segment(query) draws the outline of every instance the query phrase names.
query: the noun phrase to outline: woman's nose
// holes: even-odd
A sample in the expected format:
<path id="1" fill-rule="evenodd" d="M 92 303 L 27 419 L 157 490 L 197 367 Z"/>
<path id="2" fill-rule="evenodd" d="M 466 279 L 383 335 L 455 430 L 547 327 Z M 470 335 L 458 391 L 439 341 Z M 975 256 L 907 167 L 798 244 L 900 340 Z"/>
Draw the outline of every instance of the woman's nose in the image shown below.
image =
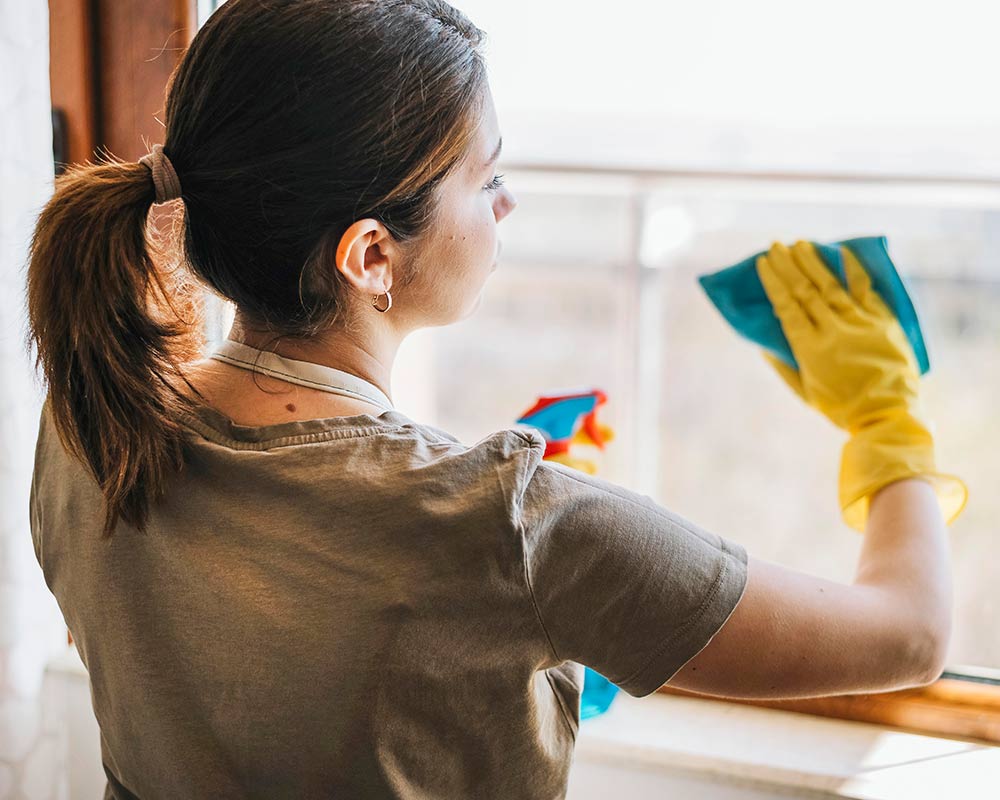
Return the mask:
<path id="1" fill-rule="evenodd" d="M 495 208 L 495 215 L 498 222 L 517 207 L 517 199 L 509 189 L 502 187 L 501 191 L 498 193 Z"/>

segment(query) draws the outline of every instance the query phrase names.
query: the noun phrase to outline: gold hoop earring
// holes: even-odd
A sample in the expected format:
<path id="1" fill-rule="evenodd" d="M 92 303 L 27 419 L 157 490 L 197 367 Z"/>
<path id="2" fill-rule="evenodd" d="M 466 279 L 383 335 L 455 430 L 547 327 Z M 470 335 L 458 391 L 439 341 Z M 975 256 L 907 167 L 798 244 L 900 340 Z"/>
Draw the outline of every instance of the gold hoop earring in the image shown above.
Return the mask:
<path id="1" fill-rule="evenodd" d="M 392 300 L 391 295 L 388 290 L 384 293 L 387 298 L 387 304 L 385 308 L 379 308 L 378 302 L 380 295 L 374 295 L 372 300 L 372 304 L 378 312 L 384 313 L 390 309 L 392 305 Z"/>

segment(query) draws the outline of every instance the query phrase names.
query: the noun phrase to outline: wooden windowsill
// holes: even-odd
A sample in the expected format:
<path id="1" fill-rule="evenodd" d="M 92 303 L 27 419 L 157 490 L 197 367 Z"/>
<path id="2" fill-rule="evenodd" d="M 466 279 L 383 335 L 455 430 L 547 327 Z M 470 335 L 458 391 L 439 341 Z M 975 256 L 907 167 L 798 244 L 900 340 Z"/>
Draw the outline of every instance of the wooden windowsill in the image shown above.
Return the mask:
<path id="1" fill-rule="evenodd" d="M 942 678 L 927 687 L 875 694 L 862 694 L 791 700 L 749 700 L 712 697 L 668 686 L 661 687 L 657 692 L 798 712 L 839 719 L 874 723 L 916 733 L 960 739 L 976 743 L 1000 744 L 1000 687 L 968 680 Z"/>

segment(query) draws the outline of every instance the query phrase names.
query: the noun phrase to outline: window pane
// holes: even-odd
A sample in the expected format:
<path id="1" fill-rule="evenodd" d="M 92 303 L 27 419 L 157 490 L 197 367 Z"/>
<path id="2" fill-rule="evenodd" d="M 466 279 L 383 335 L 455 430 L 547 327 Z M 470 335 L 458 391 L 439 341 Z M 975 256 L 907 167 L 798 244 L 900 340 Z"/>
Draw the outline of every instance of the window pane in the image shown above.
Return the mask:
<path id="1" fill-rule="evenodd" d="M 789 242 L 802 238 L 830 241 L 864 235 L 886 234 L 893 260 L 910 289 L 927 341 L 932 371 L 922 379 L 927 407 L 935 426 L 939 469 L 960 475 L 970 486 L 970 504 L 950 529 L 955 570 L 956 618 L 949 663 L 1000 667 L 1000 640 L 993 634 L 1000 589 L 1000 560 L 983 557 L 993 549 L 1000 497 L 995 489 L 1000 431 L 994 401 L 1000 388 L 1000 269 L 995 258 L 1000 242 L 1000 190 L 908 186 L 706 181 L 673 184 L 658 195 L 652 208 L 667 207 L 685 215 L 690 236 L 683 246 L 664 255 L 658 264 L 664 273 L 663 377 L 660 500 L 721 534 L 741 540 L 755 555 L 841 582 L 852 578 L 862 538 L 840 522 L 836 491 L 839 451 L 847 435 L 801 402 L 761 357 L 757 347 L 735 335 L 707 299 L 695 279 L 767 247 L 774 238 Z"/>
<path id="2" fill-rule="evenodd" d="M 743 542 L 753 554 L 827 579 L 848 582 L 853 576 L 863 538 L 840 521 L 836 487 L 840 450 L 846 435 L 794 396 L 752 345 L 734 333 L 702 292 L 696 277 L 739 261 L 777 239 L 830 241 L 864 235 L 886 235 L 893 259 L 909 289 L 925 334 L 932 371 L 922 379 L 926 406 L 935 426 L 939 468 L 960 475 L 970 487 L 970 505 L 950 528 L 956 601 L 949 669 L 965 665 L 1000 668 L 1000 641 L 992 634 L 1000 597 L 1000 559 L 990 558 L 1000 506 L 994 476 L 1000 473 L 1000 423 L 994 409 L 1000 381 L 1000 187 L 703 178 L 678 180 L 590 175 L 507 168 L 508 182 L 518 197 L 520 207 L 498 228 L 504 244 L 500 265 L 484 286 L 482 304 L 472 316 L 453 325 L 419 330 L 403 341 L 393 373 L 393 395 L 397 408 L 417 420 L 442 427 L 469 444 L 513 422 L 544 391 L 597 387 L 609 395 L 598 416 L 618 433 L 605 451 L 575 446 L 573 454 L 595 459 L 600 476 L 642 492 L 713 531 Z M 210 323 L 210 339 L 228 332 L 232 309 L 228 303 Z"/>
<path id="3" fill-rule="evenodd" d="M 433 354 L 430 359 L 436 402 L 425 421 L 442 426 L 468 444 L 513 422 L 544 392 L 598 388 L 608 393 L 608 402 L 598 410 L 598 419 L 614 428 L 618 437 L 603 453 L 595 448 L 574 447 L 574 454 L 596 460 L 601 475 L 620 482 L 633 481 L 637 439 L 634 427 L 635 299 L 638 275 L 631 259 L 632 193 L 618 181 L 548 181 L 548 187 L 532 189 L 525 175 L 524 188 L 518 187 L 519 208 L 498 229 L 504 248 L 498 267 L 485 284 L 481 306 L 472 316 L 453 325 L 419 332 L 422 342 Z M 394 390 L 402 410 L 407 398 L 419 394 L 418 382 L 427 376 L 413 375 L 399 382 L 394 373 Z M 399 352 L 400 370 L 409 352 Z"/>
<path id="4" fill-rule="evenodd" d="M 1000 667 L 1000 640 L 992 634 L 1000 597 L 1000 559 L 990 558 L 1000 501 L 991 478 L 1000 473 L 1000 422 L 993 407 L 1000 377 L 1000 185 L 972 186 L 709 178 L 675 180 L 504 169 L 520 207 L 500 228 L 504 251 L 474 316 L 455 325 L 418 331 L 403 342 L 392 378 L 396 407 L 422 422 L 438 425 L 469 443 L 511 423 L 543 391 L 597 387 L 609 395 L 598 416 L 618 433 L 605 452 L 580 447 L 573 452 L 597 460 L 601 476 L 640 491 L 711 529 L 744 543 L 753 554 L 833 580 L 851 580 L 863 539 L 841 523 L 835 495 L 839 454 L 845 435 L 791 393 L 753 346 L 733 333 L 702 292 L 696 277 L 735 262 L 779 239 L 834 240 L 882 233 L 911 293 L 926 335 L 932 370 L 923 380 L 927 407 L 935 424 L 939 467 L 964 477 L 970 488 L 970 505 L 950 529 L 957 605 L 949 664 Z M 670 11 L 641 9 L 646 24 L 608 32 L 607 22 L 558 16 L 559 24 L 576 26 L 562 37 L 565 73 L 586 76 L 553 89 L 548 76 L 550 51 L 527 40 L 548 27 L 526 26 L 512 6 L 470 0 L 460 7 L 489 32 L 493 83 L 510 162 L 650 164 L 737 170 L 751 166 L 908 172 L 915 162 L 938 174 L 998 174 L 993 142 L 998 116 L 978 102 L 989 48 L 969 47 L 965 35 L 949 38 L 940 81 L 895 81 L 893 69 L 912 76 L 925 60 L 919 43 L 855 74 L 825 69 L 821 58 L 797 73 L 778 63 L 742 58 L 739 49 L 758 40 L 745 25 L 714 25 L 721 9 L 728 20 L 746 4 L 720 3 L 679 28 L 670 26 Z M 778 81 L 804 81 L 814 88 L 825 75 L 831 85 L 780 109 L 769 101 Z M 212 342 L 228 333 L 233 307 L 210 298 L 207 324 Z M 715 52 L 685 30 L 737 31 Z M 610 51 L 625 84 L 591 58 L 595 47 Z M 636 47 L 634 34 L 672 39 L 672 47 Z M 936 124 L 946 108 L 949 132 L 911 124 L 921 114 Z M 198 0 L 199 24 L 225 0 Z M 935 36 L 941 20 L 932 15 L 913 24 Z M 745 23 L 795 18 L 747 12 Z M 795 139 L 773 135 L 778 124 L 796 129 Z M 733 83 L 732 62 L 750 69 Z M 887 14 L 912 11 L 900 1 Z M 779 0 L 789 13 L 801 4 Z M 944 138 L 963 146 L 941 149 Z"/>

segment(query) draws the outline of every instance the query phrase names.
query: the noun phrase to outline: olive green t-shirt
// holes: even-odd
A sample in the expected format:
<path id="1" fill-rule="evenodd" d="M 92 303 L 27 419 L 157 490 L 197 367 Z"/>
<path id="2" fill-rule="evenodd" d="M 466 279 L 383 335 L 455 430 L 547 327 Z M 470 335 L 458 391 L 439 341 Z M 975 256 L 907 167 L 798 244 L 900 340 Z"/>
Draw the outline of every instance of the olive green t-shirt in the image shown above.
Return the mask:
<path id="1" fill-rule="evenodd" d="M 42 411 L 31 492 L 31 526 L 37 557 L 88 670 L 110 798 L 361 798 L 551 800 L 564 797 L 577 734 L 585 664 L 637 698 L 655 691 L 708 642 L 731 614 L 746 587 L 747 555 L 743 546 L 707 531 L 640 494 L 543 458 L 545 442 L 538 430 L 522 426 L 498 431 L 469 446 L 438 428 L 414 422 L 399 411 L 254 426 L 238 425 L 212 407 L 183 418 L 189 435 L 184 467 L 151 515 L 145 535 L 121 523 L 110 541 L 99 539 L 104 501 L 89 474 L 62 449 L 46 403 Z"/>

